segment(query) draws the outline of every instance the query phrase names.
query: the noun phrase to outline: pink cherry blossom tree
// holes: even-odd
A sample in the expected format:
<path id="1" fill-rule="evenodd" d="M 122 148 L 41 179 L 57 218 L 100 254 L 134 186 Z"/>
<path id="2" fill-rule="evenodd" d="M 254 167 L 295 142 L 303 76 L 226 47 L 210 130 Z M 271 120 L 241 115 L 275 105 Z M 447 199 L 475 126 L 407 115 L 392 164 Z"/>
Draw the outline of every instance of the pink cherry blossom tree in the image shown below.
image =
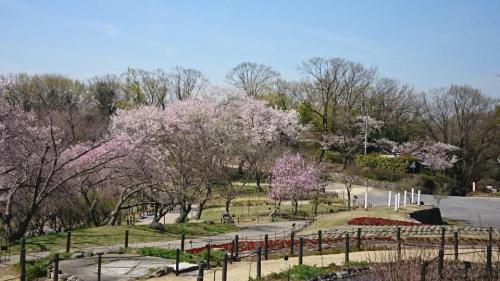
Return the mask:
<path id="1" fill-rule="evenodd" d="M 264 102 L 251 97 L 243 96 L 237 96 L 230 99 L 226 109 L 227 111 L 232 113 L 233 119 L 239 132 L 236 145 L 238 145 L 238 152 L 243 160 L 248 164 L 249 168 L 255 176 L 258 191 L 261 191 L 261 183 L 263 177 L 271 167 L 274 160 L 282 154 L 282 148 L 286 145 L 293 144 L 305 129 L 300 123 L 299 117 L 297 112 L 293 110 L 286 111 L 272 108 L 266 105 Z"/>
<path id="2" fill-rule="evenodd" d="M 13 108 L 0 105 L 0 168 L 0 219 L 9 240 L 14 240 L 23 236 L 36 213 L 53 194 L 68 189 L 78 177 L 90 174 L 105 168 L 107 164 L 123 156 L 119 148 L 110 143 L 109 139 L 94 142 L 76 143 L 74 135 L 54 126 L 49 117 L 46 121 L 42 117 Z"/>
<path id="3" fill-rule="evenodd" d="M 458 159 L 455 153 L 460 149 L 457 147 L 452 145 L 439 142 L 407 142 L 395 147 L 395 153 L 401 155 L 410 155 L 416 158 L 422 165 L 427 167 L 435 173 L 437 171 L 444 171 L 447 169 L 453 168 Z"/>
<path id="4" fill-rule="evenodd" d="M 278 205 L 285 200 L 291 200 L 293 205 L 294 215 L 296 215 L 298 207 L 298 199 L 303 196 L 317 189 L 319 181 L 318 172 L 313 165 L 307 165 L 304 159 L 298 154 L 294 155 L 290 154 L 286 154 L 277 159 L 271 171 L 269 197 L 279 202 Z"/>
<path id="5" fill-rule="evenodd" d="M 181 210 L 178 221 L 185 222 L 194 204 L 198 204 L 199 208 L 197 216 L 200 216 L 205 202 L 210 196 L 212 183 L 220 178 L 220 164 L 230 152 L 233 139 L 237 136 L 231 125 L 233 121 L 217 103 L 211 101 L 189 100 L 177 101 L 167 105 L 164 110 L 150 107 L 143 107 L 127 111 L 120 111 L 113 119 L 112 130 L 113 134 L 125 134 L 130 138 L 138 141 L 142 147 L 149 147 L 148 150 L 155 151 L 157 160 L 156 171 L 152 176 L 159 177 L 157 181 L 164 191 L 174 197 Z"/>

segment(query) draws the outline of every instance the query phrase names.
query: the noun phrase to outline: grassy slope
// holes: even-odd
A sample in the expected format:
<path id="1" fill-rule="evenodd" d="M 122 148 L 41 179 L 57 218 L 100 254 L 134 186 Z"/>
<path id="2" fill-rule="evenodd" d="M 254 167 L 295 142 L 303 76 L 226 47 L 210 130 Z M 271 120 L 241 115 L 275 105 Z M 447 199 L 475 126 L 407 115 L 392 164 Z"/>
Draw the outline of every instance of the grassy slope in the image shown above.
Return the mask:
<path id="1" fill-rule="evenodd" d="M 322 230 L 326 230 L 333 227 L 337 226 L 346 225 L 348 220 L 357 217 L 377 217 L 396 220 L 401 220 L 405 221 L 410 220 L 407 215 L 410 211 L 411 212 L 417 208 L 416 206 L 410 206 L 405 209 L 401 209 L 397 212 L 395 212 L 393 207 L 381 207 L 373 208 L 366 210 L 362 209 L 358 209 L 351 211 L 340 212 L 332 214 L 321 216 L 313 223 L 302 232 L 305 233 L 314 233 L 321 229 Z"/>
<path id="2" fill-rule="evenodd" d="M 238 229 L 235 225 L 217 224 L 209 225 L 205 223 L 187 223 L 185 224 L 169 224 L 165 226 L 166 231 L 162 233 L 148 228 L 148 225 L 132 226 L 105 226 L 74 230 L 72 233 L 72 250 L 83 249 L 94 246 L 116 245 L 124 243 L 124 236 L 125 230 L 129 230 L 129 244 L 136 243 L 175 240 L 180 239 L 180 234 L 185 233 L 186 237 L 190 237 L 212 235 L 234 231 Z M 65 249 L 66 241 L 66 233 L 53 233 L 47 235 L 27 238 L 26 242 L 27 252 L 52 251 Z M 16 243 L 12 248 L 12 253 L 17 253 L 20 246 Z"/>

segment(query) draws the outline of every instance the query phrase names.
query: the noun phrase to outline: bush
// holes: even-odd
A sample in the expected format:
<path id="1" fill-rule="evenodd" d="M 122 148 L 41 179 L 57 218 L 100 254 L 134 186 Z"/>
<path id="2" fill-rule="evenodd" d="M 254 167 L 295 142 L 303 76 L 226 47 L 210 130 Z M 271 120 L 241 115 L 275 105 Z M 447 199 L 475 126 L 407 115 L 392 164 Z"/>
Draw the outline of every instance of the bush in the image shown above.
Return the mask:
<path id="1" fill-rule="evenodd" d="M 167 259 L 175 260 L 176 256 L 176 249 L 167 249 L 152 247 L 145 247 L 143 248 L 139 248 L 137 252 L 143 256 L 152 256 Z M 180 261 L 190 263 L 198 263 L 202 261 L 206 261 L 209 253 L 205 250 L 196 253 L 184 252 L 180 252 Z M 221 265 L 223 257 L 223 251 L 218 251 L 212 250 L 210 253 L 210 265 L 214 267 Z"/>
<path id="2" fill-rule="evenodd" d="M 325 161 L 330 162 L 336 164 L 343 164 L 343 161 L 342 157 L 339 153 L 331 151 L 325 151 L 324 158 L 325 156 Z"/>
<path id="3" fill-rule="evenodd" d="M 296 281 L 301 280 L 306 280 L 312 278 L 318 277 L 331 272 L 331 268 L 321 268 L 316 266 L 302 265 L 295 265 L 287 270 L 283 271 L 279 273 L 272 273 L 262 279 L 249 279 L 252 280 L 287 280 L 289 273 L 290 275 L 290 280 Z"/>
<path id="4" fill-rule="evenodd" d="M 46 276 L 48 270 L 53 268 L 54 253 L 49 255 L 49 256 L 41 258 L 35 259 L 37 260 L 26 261 L 25 270 L 26 268 L 26 280 L 30 281 L 31 280 L 35 280 L 38 278 Z M 61 254 L 59 258 L 62 259 L 66 258 L 70 256 L 69 254 Z M 20 271 L 19 264 L 16 264 L 17 271 Z"/>
<path id="5" fill-rule="evenodd" d="M 382 181 L 392 181 L 390 182 L 399 181 L 404 177 L 404 174 L 397 172 L 393 172 L 377 169 L 365 168 L 361 170 L 361 176 L 372 179 Z"/>
<path id="6" fill-rule="evenodd" d="M 239 200 L 233 200 L 232 202 L 232 206 L 256 206 L 271 205 L 275 204 L 270 200 L 269 199 L 253 198 L 255 199 Z"/>
<path id="7" fill-rule="evenodd" d="M 433 194 L 439 191 L 439 193 L 447 193 L 454 194 L 458 194 L 459 192 L 454 191 L 457 186 L 455 181 L 451 178 L 443 174 L 438 174 L 432 175 L 422 174 L 420 178 L 420 183 L 417 185 L 422 187 L 422 192 L 428 194 Z"/>
<path id="8" fill-rule="evenodd" d="M 500 182 L 494 179 L 490 178 L 484 178 L 486 179 L 482 179 L 477 182 L 476 187 L 477 187 L 479 191 L 486 192 L 490 192 L 487 188 L 486 190 L 486 186 L 492 186 L 493 188 L 497 188 L 500 186 Z"/>
<path id="9" fill-rule="evenodd" d="M 403 174 L 406 171 L 408 162 L 413 159 L 409 157 L 393 157 L 395 158 L 384 157 L 379 154 L 366 154 L 368 155 L 360 154 L 356 155 L 356 164 L 360 167 L 364 167 L 386 172 Z"/>

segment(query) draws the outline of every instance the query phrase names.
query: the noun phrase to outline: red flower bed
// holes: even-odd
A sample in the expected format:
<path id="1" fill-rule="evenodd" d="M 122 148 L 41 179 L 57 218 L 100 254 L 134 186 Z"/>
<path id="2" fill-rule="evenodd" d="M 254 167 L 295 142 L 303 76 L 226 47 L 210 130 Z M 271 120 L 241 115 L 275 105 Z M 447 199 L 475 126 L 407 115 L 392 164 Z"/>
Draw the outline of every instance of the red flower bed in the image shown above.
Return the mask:
<path id="1" fill-rule="evenodd" d="M 395 225 L 399 226 L 411 226 L 420 225 L 422 224 L 411 222 L 403 221 L 386 219 L 374 217 L 358 217 L 356 218 L 350 219 L 348 222 L 349 225 L 356 225 L 377 226 Z"/>

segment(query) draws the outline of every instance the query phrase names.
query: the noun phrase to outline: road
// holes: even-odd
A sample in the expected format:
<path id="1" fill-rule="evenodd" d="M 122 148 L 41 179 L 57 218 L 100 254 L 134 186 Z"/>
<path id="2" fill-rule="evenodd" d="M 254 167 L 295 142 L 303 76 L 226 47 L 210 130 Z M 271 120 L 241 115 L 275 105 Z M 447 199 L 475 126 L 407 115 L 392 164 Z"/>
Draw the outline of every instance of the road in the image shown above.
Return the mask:
<path id="1" fill-rule="evenodd" d="M 481 227 L 487 227 L 492 226 L 496 228 L 500 228 L 500 198 L 476 197 L 469 197 L 449 196 L 442 199 L 439 204 L 432 195 L 421 194 L 421 200 L 426 204 L 434 205 L 440 208 L 443 217 L 449 219 L 463 221 L 471 225 Z M 387 206 L 388 202 L 388 191 L 379 189 L 368 188 L 368 202 L 375 206 Z M 327 187 L 327 191 L 332 192 L 336 192 L 340 194 L 345 190 L 344 186 L 340 184 L 334 184 Z M 353 186 L 353 194 L 363 198 L 366 187 L 362 186 Z M 415 201 L 417 196 L 415 193 Z M 407 195 L 409 199 L 410 194 Z"/>

